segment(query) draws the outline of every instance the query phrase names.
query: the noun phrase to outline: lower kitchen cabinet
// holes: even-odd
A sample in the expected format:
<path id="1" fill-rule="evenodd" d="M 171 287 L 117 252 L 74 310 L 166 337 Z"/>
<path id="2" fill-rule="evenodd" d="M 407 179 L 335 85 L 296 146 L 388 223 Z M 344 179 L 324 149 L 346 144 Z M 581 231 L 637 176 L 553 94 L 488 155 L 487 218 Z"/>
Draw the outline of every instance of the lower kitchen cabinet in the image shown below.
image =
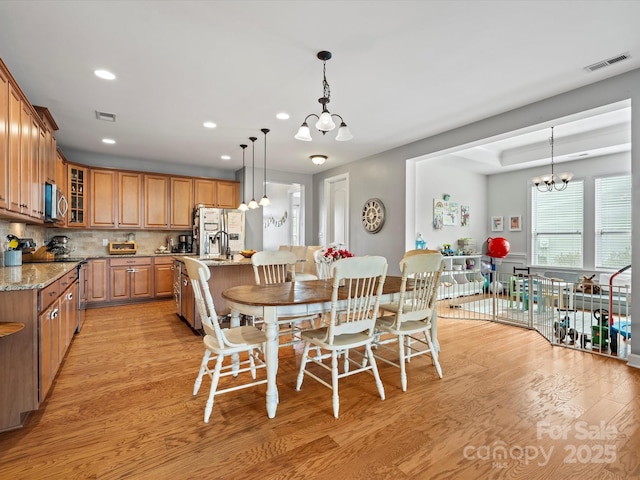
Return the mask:
<path id="1" fill-rule="evenodd" d="M 174 293 L 173 288 L 173 276 L 174 272 L 173 257 L 154 257 L 154 297 L 157 298 L 171 297 Z"/>
<path id="2" fill-rule="evenodd" d="M 153 297 L 153 291 L 152 266 L 151 257 L 132 258 L 126 258 L 110 259 L 109 281 L 111 301 L 118 301 L 138 299 L 149 299 Z"/>
<path id="3" fill-rule="evenodd" d="M 108 288 L 108 281 L 109 259 L 103 258 L 99 258 L 97 259 L 91 259 L 88 263 L 86 268 L 87 290 L 87 304 L 91 305 L 108 301 L 109 297 Z"/>

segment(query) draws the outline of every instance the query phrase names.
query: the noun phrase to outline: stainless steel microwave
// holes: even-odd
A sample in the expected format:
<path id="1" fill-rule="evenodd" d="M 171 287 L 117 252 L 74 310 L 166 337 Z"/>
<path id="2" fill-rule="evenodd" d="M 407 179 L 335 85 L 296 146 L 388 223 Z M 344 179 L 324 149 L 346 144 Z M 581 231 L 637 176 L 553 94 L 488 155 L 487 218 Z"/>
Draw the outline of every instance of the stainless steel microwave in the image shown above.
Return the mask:
<path id="1" fill-rule="evenodd" d="M 44 201 L 44 222 L 60 222 L 66 215 L 68 207 L 68 203 L 66 198 L 58 189 L 56 183 L 45 182 Z"/>

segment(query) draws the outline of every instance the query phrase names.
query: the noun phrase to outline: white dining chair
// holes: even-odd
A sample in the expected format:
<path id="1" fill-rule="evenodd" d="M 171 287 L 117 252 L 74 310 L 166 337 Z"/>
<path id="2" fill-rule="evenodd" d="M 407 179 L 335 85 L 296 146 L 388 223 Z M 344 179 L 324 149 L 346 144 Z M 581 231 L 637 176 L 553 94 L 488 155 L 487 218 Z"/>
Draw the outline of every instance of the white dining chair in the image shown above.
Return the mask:
<path id="1" fill-rule="evenodd" d="M 204 376 L 208 375 L 211 379 L 211 386 L 204 413 L 204 422 L 208 423 L 212 412 L 215 396 L 233 391 L 267 383 L 266 374 L 263 378 L 257 379 L 257 370 L 266 368 L 266 364 L 259 354 L 264 351 L 264 345 L 267 339 L 264 333 L 256 327 L 250 326 L 243 326 L 223 329 L 219 324 L 208 282 L 211 274 L 208 266 L 196 259 L 189 257 L 182 257 L 192 286 L 197 311 L 200 316 L 205 334 L 203 339 L 205 351 L 194 386 L 193 395 L 196 396 L 199 390 Z M 235 377 L 246 372 L 250 372 L 252 380 L 245 383 L 238 383 L 237 379 L 222 389 L 218 389 L 220 379 L 231 375 Z M 224 365 L 225 358 L 246 353 L 246 358 L 239 357 L 237 361 Z M 215 360 L 215 364 L 213 368 L 208 365 Z"/>
<path id="2" fill-rule="evenodd" d="M 442 371 L 438 358 L 438 352 L 432 341 L 431 335 L 432 317 L 435 313 L 438 287 L 444 266 L 443 256 L 438 252 L 405 255 L 400 262 L 402 277 L 400 294 L 397 302 L 380 305 L 381 314 L 389 313 L 376 321 L 376 335 L 374 345 L 377 351 L 376 358 L 400 369 L 402 390 L 406 392 L 407 384 L 406 364 L 415 356 L 430 354 L 438 376 L 442 379 Z M 392 350 L 397 357 L 397 361 L 390 360 L 381 354 L 382 350 Z M 397 350 L 391 348 L 389 344 L 396 344 Z M 391 335 L 383 339 L 384 334 Z"/>
<path id="3" fill-rule="evenodd" d="M 327 326 L 312 330 L 303 331 L 301 335 L 305 343 L 295 390 L 300 391 L 305 374 L 332 390 L 333 415 L 336 419 L 339 415 L 339 402 L 338 383 L 339 379 L 369 370 L 373 374 L 379 395 L 384 401 L 385 395 L 371 347 L 374 336 L 376 319 L 387 269 L 387 260 L 380 256 L 367 256 L 341 259 L 333 262 L 333 282 L 329 322 Z M 310 364 L 316 365 L 331 373 L 331 384 L 307 368 Z M 364 357 L 358 361 L 351 358 L 350 351 Z M 339 371 L 338 357 L 343 355 L 343 371 Z M 342 293 L 347 297 L 341 299 Z"/>
<path id="4" fill-rule="evenodd" d="M 296 272 L 297 258 L 293 252 L 284 250 L 273 251 L 267 250 L 258 252 L 251 257 L 256 285 L 265 285 L 277 283 L 293 282 L 297 280 Z M 294 345 L 300 342 L 300 332 L 304 330 L 302 322 L 306 321 L 310 322 L 310 328 L 314 328 L 317 315 L 303 315 L 301 316 L 291 316 L 279 317 L 277 321 L 279 329 L 279 347 L 285 346 Z M 282 337 L 287 337 L 290 339 L 283 342 Z"/>

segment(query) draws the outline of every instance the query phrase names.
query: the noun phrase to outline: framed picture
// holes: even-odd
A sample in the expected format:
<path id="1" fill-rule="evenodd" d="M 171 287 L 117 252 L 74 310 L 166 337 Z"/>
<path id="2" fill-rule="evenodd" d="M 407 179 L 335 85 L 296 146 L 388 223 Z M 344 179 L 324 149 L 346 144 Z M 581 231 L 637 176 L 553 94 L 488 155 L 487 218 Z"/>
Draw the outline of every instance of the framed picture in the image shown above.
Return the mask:
<path id="1" fill-rule="evenodd" d="M 491 231 L 495 232 L 499 232 L 503 231 L 503 216 L 492 216 L 491 219 Z"/>
<path id="2" fill-rule="evenodd" d="M 521 216 L 517 215 L 518 216 L 510 216 L 509 219 L 509 231 L 521 231 L 522 229 L 522 220 Z"/>

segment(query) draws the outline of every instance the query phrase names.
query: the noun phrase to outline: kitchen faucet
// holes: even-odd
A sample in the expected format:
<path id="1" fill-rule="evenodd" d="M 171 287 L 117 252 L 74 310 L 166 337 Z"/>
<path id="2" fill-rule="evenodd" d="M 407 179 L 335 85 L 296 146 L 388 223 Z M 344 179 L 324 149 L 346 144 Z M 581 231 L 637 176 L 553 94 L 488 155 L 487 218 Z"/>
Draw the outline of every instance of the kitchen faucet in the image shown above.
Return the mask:
<path id="1" fill-rule="evenodd" d="M 223 230 L 220 230 L 212 237 L 211 242 L 215 244 L 218 239 L 220 240 L 220 250 L 219 248 L 220 255 L 224 255 L 228 258 L 230 257 L 229 236 L 227 232 Z"/>

